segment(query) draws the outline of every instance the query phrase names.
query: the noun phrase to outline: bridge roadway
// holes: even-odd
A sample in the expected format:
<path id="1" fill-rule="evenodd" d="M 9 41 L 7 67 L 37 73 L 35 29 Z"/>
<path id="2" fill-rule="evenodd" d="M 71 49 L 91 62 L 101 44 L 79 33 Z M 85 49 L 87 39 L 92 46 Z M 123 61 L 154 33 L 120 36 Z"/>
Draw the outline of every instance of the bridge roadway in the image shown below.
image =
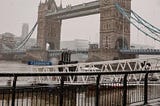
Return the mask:
<path id="1" fill-rule="evenodd" d="M 160 55 L 160 49 L 122 49 L 119 51 L 123 54 L 136 54 L 139 55 L 137 54 L 146 55 Z M 88 54 L 89 50 L 88 52 L 88 49 L 84 49 L 80 50 L 47 50 L 47 51 L 51 57 L 57 55 L 59 55 L 63 52 L 68 51 L 72 53 L 70 54 L 78 54 L 76 53 Z M 26 50 L 1 50 L 0 54 L 1 53 L 2 55 L 3 53 L 6 54 L 25 54 L 26 52 Z"/>
<path id="2" fill-rule="evenodd" d="M 26 50 L 0 50 L 0 54 L 25 54 L 26 52 Z"/>
<path id="3" fill-rule="evenodd" d="M 67 6 L 67 7 L 56 11 L 56 12 L 49 11 L 46 15 L 48 17 L 52 16 L 57 18 L 60 19 L 65 19 L 77 17 L 82 16 L 90 15 L 94 14 L 98 14 L 100 9 L 100 5 L 99 1 L 92 1 L 92 2 L 80 4 L 80 5 L 71 6 Z"/>
<path id="4" fill-rule="evenodd" d="M 160 49 L 123 49 L 119 51 L 123 54 L 136 54 L 139 55 L 137 54 L 146 55 L 160 55 Z"/>
<path id="5" fill-rule="evenodd" d="M 83 49 L 85 50 L 48 50 L 49 57 L 59 56 L 61 53 L 67 51 L 65 52 L 70 52 L 72 54 L 88 54 L 88 49 Z"/>

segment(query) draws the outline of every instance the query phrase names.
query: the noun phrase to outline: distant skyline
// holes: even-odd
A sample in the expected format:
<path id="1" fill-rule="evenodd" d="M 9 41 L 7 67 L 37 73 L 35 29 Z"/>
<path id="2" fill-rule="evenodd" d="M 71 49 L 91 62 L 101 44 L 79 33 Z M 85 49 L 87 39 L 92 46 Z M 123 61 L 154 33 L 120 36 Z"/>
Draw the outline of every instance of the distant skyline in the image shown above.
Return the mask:
<path id="1" fill-rule="evenodd" d="M 21 34 L 22 26 L 23 23 L 27 23 L 29 24 L 29 28 L 32 28 L 35 23 L 37 19 L 37 15 L 38 7 L 40 0 L 1 0 L 0 7 L 0 14 L 1 12 L 0 21 L 0 33 L 10 32 L 18 36 L 22 35 Z M 61 40 L 66 40 L 81 39 L 79 38 L 89 40 L 93 42 L 99 42 L 99 17 L 99 13 L 98 15 L 94 15 L 77 18 L 67 19 L 69 20 L 63 20 L 62 23 Z M 135 11 L 145 19 L 154 25 L 160 28 L 160 0 L 132 0 L 132 9 Z M 160 46 L 160 44 L 154 43 L 154 41 L 149 39 L 148 39 L 144 36 L 141 37 L 141 33 L 136 30 L 132 28 L 131 38 L 131 42 L 134 43 L 146 44 L 146 42 L 148 42 L 147 44 L 153 45 Z M 70 4 L 72 4 L 73 5 L 91 1 L 95 1 L 93 0 L 62 0 L 63 2 L 63 6 Z M 55 0 L 58 5 L 59 5 L 60 1 L 61 0 Z M 33 37 L 37 37 L 36 32 L 35 32 Z"/>

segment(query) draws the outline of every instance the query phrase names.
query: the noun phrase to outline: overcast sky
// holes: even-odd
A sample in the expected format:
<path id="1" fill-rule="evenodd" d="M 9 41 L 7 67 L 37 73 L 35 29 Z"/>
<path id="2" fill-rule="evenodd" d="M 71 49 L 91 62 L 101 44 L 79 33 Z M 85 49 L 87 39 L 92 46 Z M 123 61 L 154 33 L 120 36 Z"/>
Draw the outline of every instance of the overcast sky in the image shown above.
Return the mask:
<path id="1" fill-rule="evenodd" d="M 18 36 L 22 35 L 21 34 L 21 31 L 22 23 L 29 23 L 30 28 L 34 25 L 37 19 L 37 13 L 39 2 L 41 0 L 1 0 L 0 7 L 0 33 L 9 32 L 13 33 Z M 61 39 L 64 40 L 72 40 L 78 38 L 90 40 L 93 42 L 98 42 L 99 40 L 99 15 L 93 15 L 89 16 L 77 18 L 74 18 L 66 20 L 63 20 L 62 25 Z M 136 12 L 148 21 L 154 25 L 160 28 L 160 0 L 132 0 L 132 10 L 136 11 Z M 138 40 L 138 43 L 145 44 L 147 40 L 150 44 L 151 45 L 160 45 L 156 43 L 152 40 L 148 39 L 141 34 L 140 32 L 136 31 L 132 28 L 131 42 L 135 44 Z M 74 5 L 90 1 L 94 1 L 92 0 L 62 0 L 63 2 L 63 6 L 70 4 Z M 56 0 L 57 4 L 59 4 L 60 0 Z M 34 37 L 36 37 L 36 33 L 34 33 Z"/>

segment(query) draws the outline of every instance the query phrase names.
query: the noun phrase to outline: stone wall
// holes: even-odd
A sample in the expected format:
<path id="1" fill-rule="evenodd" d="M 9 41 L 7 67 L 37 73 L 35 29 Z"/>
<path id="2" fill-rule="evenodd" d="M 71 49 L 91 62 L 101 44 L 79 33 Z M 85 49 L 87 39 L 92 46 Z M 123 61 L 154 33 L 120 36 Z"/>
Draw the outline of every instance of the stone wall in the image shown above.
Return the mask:
<path id="1" fill-rule="evenodd" d="M 38 61 L 44 61 L 48 60 L 48 56 L 47 52 L 41 49 L 37 50 L 28 50 L 26 53 L 26 55 L 24 59 L 22 60 L 25 61 L 29 61 L 33 60 Z"/>
<path id="2" fill-rule="evenodd" d="M 89 56 L 87 61 L 91 62 L 100 61 L 112 60 L 127 59 L 136 58 L 136 55 L 132 55 L 128 54 L 129 55 L 124 55 L 119 52 L 119 50 L 112 49 L 98 48 L 100 49 L 95 49 L 89 50 Z"/>

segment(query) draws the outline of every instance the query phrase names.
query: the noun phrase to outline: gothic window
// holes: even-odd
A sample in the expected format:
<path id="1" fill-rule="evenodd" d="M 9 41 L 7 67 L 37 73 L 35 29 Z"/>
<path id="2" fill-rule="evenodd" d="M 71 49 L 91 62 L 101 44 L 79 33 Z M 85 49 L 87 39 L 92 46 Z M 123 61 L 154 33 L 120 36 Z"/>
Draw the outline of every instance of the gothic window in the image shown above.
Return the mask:
<path id="1" fill-rule="evenodd" d="M 106 36 L 105 42 L 106 40 L 105 47 L 106 48 L 108 48 L 109 47 L 108 42 L 108 36 Z"/>
<path id="2" fill-rule="evenodd" d="M 107 37 L 106 35 L 105 42 L 105 48 L 110 48 L 111 42 L 111 36 L 109 34 Z"/>
<path id="3" fill-rule="evenodd" d="M 111 2 L 108 0 L 103 0 L 103 3 L 108 4 Z"/>

